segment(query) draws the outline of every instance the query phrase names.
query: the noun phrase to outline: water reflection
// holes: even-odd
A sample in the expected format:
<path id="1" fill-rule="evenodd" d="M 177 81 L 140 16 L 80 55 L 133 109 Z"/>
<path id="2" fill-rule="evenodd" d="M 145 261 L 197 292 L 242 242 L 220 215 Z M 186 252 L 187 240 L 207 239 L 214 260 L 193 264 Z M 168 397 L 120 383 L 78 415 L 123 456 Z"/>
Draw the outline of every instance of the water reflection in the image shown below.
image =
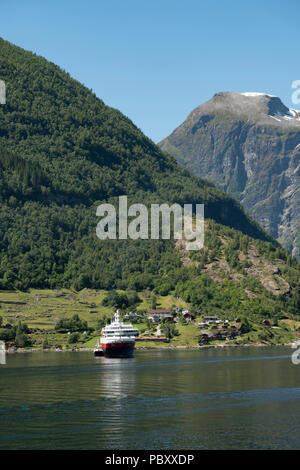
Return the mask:
<path id="1" fill-rule="evenodd" d="M 0 365 L 5 365 L 6 363 L 6 353 L 5 342 L 1 340 L 0 341 Z"/>
<path id="2" fill-rule="evenodd" d="M 5 351 L 1 351 L 0 349 L 0 365 L 5 365 L 6 363 L 6 355 Z"/>
<path id="3" fill-rule="evenodd" d="M 96 360 L 101 363 L 101 368 L 99 368 L 99 385 L 98 389 L 102 396 L 113 399 L 118 398 L 124 398 L 133 393 L 134 395 L 136 379 L 136 369 L 134 366 L 136 362 L 136 358 L 117 358 L 97 357 Z"/>
<path id="4" fill-rule="evenodd" d="M 55 449 L 223 449 L 238 448 L 298 448 L 300 440 L 300 368 L 290 363 L 290 350 L 275 349 L 261 350 L 257 349 L 189 351 L 136 351 L 135 356 L 127 359 L 96 357 L 89 353 L 32 354 L 9 356 L 5 367 L 0 368 L 1 379 L 0 410 L 0 448 Z"/>

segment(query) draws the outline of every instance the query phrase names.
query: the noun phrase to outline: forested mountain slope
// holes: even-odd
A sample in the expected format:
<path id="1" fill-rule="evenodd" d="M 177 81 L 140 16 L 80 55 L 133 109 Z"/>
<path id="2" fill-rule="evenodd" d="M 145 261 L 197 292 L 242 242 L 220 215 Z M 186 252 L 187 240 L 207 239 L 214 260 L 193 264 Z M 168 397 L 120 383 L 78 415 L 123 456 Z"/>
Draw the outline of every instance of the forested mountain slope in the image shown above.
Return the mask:
<path id="1" fill-rule="evenodd" d="M 0 178 L 1 186 L 0 233 L 0 285 L 2 289 L 37 287 L 57 287 L 119 289 L 178 291 L 178 295 L 186 296 L 194 281 L 194 293 L 204 288 L 211 303 L 217 291 L 219 304 L 223 292 L 236 299 L 234 305 L 253 303 L 251 296 L 244 296 L 247 280 L 254 277 L 246 271 L 246 259 L 236 250 L 253 250 L 252 244 L 258 243 L 256 254 L 265 266 L 264 259 L 281 265 L 280 277 L 283 281 L 279 296 L 260 283 L 255 295 L 256 302 L 269 306 L 270 314 L 282 307 L 297 313 L 299 265 L 266 234 L 258 225 L 245 214 L 239 203 L 207 181 L 201 179 L 178 165 L 174 158 L 163 152 L 126 117 L 118 111 L 107 106 L 90 91 L 52 63 L 0 39 L 0 78 L 5 81 L 7 89 L 7 103 L 0 107 Z M 116 203 L 119 195 L 128 195 L 130 202 L 153 203 L 204 203 L 207 221 L 206 248 L 201 253 L 187 254 L 174 241 L 150 240 L 99 240 L 96 236 L 96 206 L 105 201 Z M 226 261 L 232 273 L 243 268 L 244 281 L 238 276 L 227 276 L 227 280 L 220 276 L 215 279 L 210 274 L 207 264 Z"/>

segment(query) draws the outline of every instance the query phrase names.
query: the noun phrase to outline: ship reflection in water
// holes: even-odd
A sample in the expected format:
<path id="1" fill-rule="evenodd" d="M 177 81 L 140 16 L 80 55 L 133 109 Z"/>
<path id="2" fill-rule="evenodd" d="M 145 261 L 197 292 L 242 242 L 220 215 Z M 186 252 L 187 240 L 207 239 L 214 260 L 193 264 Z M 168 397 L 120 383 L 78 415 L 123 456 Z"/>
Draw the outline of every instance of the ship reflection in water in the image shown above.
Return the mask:
<path id="1" fill-rule="evenodd" d="M 0 343 L 0 364 L 5 365 L 6 363 L 6 350 L 4 341 L 1 340 Z"/>
<path id="2" fill-rule="evenodd" d="M 136 367 L 136 359 L 132 357 L 128 358 L 112 358 L 104 356 L 102 357 L 97 357 L 96 361 L 101 363 L 101 369 L 99 386 L 99 390 L 101 397 L 109 398 L 110 399 L 125 398 L 135 393 L 136 375 L 135 365 Z"/>

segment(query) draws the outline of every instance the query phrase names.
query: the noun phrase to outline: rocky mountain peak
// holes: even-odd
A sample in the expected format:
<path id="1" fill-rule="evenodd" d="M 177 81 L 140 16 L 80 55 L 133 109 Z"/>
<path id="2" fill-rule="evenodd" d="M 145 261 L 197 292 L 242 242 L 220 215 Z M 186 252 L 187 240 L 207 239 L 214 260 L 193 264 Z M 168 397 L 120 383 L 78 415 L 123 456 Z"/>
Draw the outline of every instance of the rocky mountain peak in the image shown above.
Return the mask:
<path id="1" fill-rule="evenodd" d="M 275 238 L 300 259 L 300 190 L 300 111 L 287 107 L 278 96 L 258 92 L 218 92 L 209 101 L 194 109 L 184 122 L 159 144 L 162 149 L 175 157 L 177 161 L 197 175 L 209 180 L 238 199 L 249 213 Z"/>
<path id="2" fill-rule="evenodd" d="M 286 107 L 279 97 L 265 93 L 257 92 L 217 92 L 210 100 L 196 108 L 190 115 L 188 119 L 196 120 L 206 114 L 215 113 L 228 113 L 241 116 L 245 119 L 252 122 L 256 122 L 283 127 L 292 126 L 300 127 L 300 111 Z"/>

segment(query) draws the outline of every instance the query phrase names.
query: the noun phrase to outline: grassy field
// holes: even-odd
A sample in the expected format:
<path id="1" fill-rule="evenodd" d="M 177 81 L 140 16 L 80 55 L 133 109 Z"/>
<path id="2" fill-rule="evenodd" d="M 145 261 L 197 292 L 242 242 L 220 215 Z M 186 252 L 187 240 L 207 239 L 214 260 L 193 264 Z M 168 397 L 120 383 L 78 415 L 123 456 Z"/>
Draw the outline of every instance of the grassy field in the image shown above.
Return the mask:
<path id="1" fill-rule="evenodd" d="M 185 325 L 178 324 L 176 327 L 180 335 L 174 337 L 172 340 L 172 345 L 177 346 L 197 346 L 198 342 L 197 338 L 199 337 L 200 332 L 198 327 L 193 323 Z"/>
<path id="2" fill-rule="evenodd" d="M 93 347 L 98 341 L 100 332 L 97 328 L 97 324 L 100 319 L 106 316 L 111 316 L 114 312 L 113 308 L 103 306 L 102 302 L 107 293 L 106 291 L 87 289 L 78 292 L 67 289 L 53 290 L 44 290 L 32 289 L 28 292 L 12 291 L 0 291 L 0 315 L 3 319 L 2 324 L 8 323 L 13 324 L 19 321 L 26 324 L 29 328 L 37 330 L 33 335 L 35 342 L 34 347 L 40 348 L 46 336 L 50 345 L 61 344 L 64 348 L 68 341 L 67 335 L 57 333 L 54 329 L 56 322 L 61 319 L 71 318 L 74 314 L 78 314 L 81 320 L 87 320 L 88 326 L 96 329 L 94 333 L 86 337 L 82 333 L 78 346 L 87 347 Z M 180 307 L 184 307 L 187 305 L 180 299 L 169 295 L 163 297 L 157 296 L 157 308 L 169 308 L 174 305 Z M 152 294 L 147 291 L 138 294 L 141 301 L 138 305 L 138 310 L 144 310 L 148 311 L 151 307 L 152 298 Z M 144 322 L 136 326 L 141 330 L 146 330 L 147 326 Z"/>

